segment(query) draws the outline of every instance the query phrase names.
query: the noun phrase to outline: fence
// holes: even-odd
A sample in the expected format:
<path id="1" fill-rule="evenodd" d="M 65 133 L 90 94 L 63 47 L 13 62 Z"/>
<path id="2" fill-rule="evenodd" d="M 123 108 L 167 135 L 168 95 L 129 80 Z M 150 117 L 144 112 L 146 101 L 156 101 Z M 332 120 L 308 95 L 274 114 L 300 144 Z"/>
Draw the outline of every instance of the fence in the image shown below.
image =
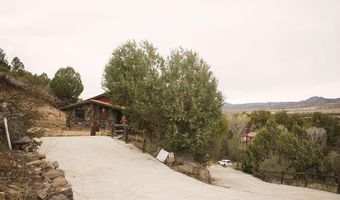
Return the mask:
<path id="1" fill-rule="evenodd" d="M 144 154 L 146 151 L 146 131 L 145 129 L 141 130 L 134 128 L 126 124 L 114 124 L 113 134 L 122 134 L 126 143 L 133 142 L 139 144 L 141 144 L 141 148 Z"/>
<path id="2" fill-rule="evenodd" d="M 315 189 L 323 190 L 340 194 L 340 177 L 324 175 L 313 173 L 305 173 L 295 172 L 283 171 L 279 172 L 275 171 L 261 170 L 259 169 L 253 172 L 254 176 L 263 180 L 264 181 L 277 183 L 289 185 L 300 186 L 307 187 Z M 236 169 L 236 170 L 239 168 L 238 163 Z"/>

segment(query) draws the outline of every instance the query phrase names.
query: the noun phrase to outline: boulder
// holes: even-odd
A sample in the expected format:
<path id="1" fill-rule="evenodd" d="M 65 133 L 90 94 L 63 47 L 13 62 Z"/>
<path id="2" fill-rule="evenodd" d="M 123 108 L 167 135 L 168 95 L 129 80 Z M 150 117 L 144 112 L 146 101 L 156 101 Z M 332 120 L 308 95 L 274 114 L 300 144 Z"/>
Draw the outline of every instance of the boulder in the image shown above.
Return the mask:
<path id="1" fill-rule="evenodd" d="M 32 161 L 44 159 L 46 158 L 46 156 L 38 153 L 36 152 L 30 152 L 26 154 L 25 153 L 25 157 L 30 161 Z"/>
<path id="2" fill-rule="evenodd" d="M 50 200 L 68 200 L 68 199 L 65 195 L 61 194 L 53 196 Z"/>
<path id="3" fill-rule="evenodd" d="M 194 158 L 191 154 L 187 153 L 184 153 L 180 154 L 176 154 L 175 158 L 175 162 L 177 165 L 181 165 L 187 162 L 192 163 L 194 162 Z"/>
<path id="4" fill-rule="evenodd" d="M 5 200 L 5 193 L 4 192 L 0 192 L 0 200 Z"/>
<path id="5" fill-rule="evenodd" d="M 45 172 L 49 171 L 50 170 L 55 168 L 53 166 L 50 162 L 46 161 L 45 163 L 40 166 L 42 171 Z"/>
<path id="6" fill-rule="evenodd" d="M 8 194 L 9 199 L 20 199 L 21 197 L 21 192 L 20 192 L 17 190 L 10 188 L 9 187 Z"/>
<path id="7" fill-rule="evenodd" d="M 44 173 L 43 172 L 43 177 L 48 180 L 56 178 L 60 176 L 64 176 L 64 171 L 59 169 L 52 169 L 48 171 Z"/>
<path id="8" fill-rule="evenodd" d="M 53 163 L 52 161 L 52 165 L 56 170 L 59 166 L 59 165 L 58 161 L 54 161 Z"/>
<path id="9" fill-rule="evenodd" d="M 69 199 L 73 199 L 73 191 L 70 185 L 68 184 L 67 186 L 60 188 L 60 193 L 64 195 Z"/>
<path id="10" fill-rule="evenodd" d="M 23 136 L 25 137 L 22 137 L 18 140 L 13 142 L 13 144 L 17 145 L 21 145 L 26 144 L 31 142 L 31 139 L 27 136 Z"/>
<path id="11" fill-rule="evenodd" d="M 47 161 L 41 160 L 34 160 L 36 161 L 32 161 L 28 163 L 27 164 L 27 165 L 38 166 L 44 165 L 43 164 Z"/>
<path id="12" fill-rule="evenodd" d="M 48 195 L 48 189 L 44 188 L 45 189 L 41 189 L 37 191 L 37 196 L 38 194 L 39 199 L 45 199 Z"/>
<path id="13" fill-rule="evenodd" d="M 51 186 L 58 188 L 56 187 L 61 187 L 67 185 L 68 183 L 66 179 L 64 177 L 60 176 L 61 177 L 58 177 L 53 180 L 51 184 L 53 185 Z"/>
<path id="14" fill-rule="evenodd" d="M 176 170 L 182 173 L 190 175 L 194 175 L 198 173 L 198 169 L 197 171 L 198 167 L 197 164 L 193 163 L 184 163 L 181 165 L 179 165 L 175 167 Z"/>
<path id="15" fill-rule="evenodd" d="M 166 161 L 168 164 L 173 164 L 175 161 L 175 157 L 173 152 L 170 152 L 168 157 Z"/>
<path id="16" fill-rule="evenodd" d="M 32 145 L 27 145 L 26 147 L 26 144 L 24 148 L 23 149 L 22 147 L 23 151 L 28 152 L 32 152 L 36 151 L 37 147 Z"/>
<path id="17" fill-rule="evenodd" d="M 203 182 L 210 183 L 211 183 L 211 178 L 210 173 L 207 169 L 203 168 L 205 169 L 200 169 L 199 172 L 199 179 L 203 181 Z"/>

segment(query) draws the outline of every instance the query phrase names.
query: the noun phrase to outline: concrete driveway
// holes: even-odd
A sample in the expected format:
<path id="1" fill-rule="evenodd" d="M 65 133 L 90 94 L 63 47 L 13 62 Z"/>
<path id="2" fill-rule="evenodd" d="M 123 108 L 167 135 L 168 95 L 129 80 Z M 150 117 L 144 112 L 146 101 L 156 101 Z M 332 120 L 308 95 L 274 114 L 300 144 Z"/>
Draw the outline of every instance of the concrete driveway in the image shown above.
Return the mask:
<path id="1" fill-rule="evenodd" d="M 334 199 L 340 200 L 340 195 L 338 194 L 316 190 L 300 187 L 284 185 L 268 183 L 263 181 L 248 174 L 233 169 L 229 167 L 224 168 L 218 165 L 208 167 L 213 180 L 213 184 L 225 187 L 235 191 L 251 193 L 255 197 L 260 196 L 264 196 L 269 197 L 273 199 L 293 199 L 300 200 L 304 199 L 309 200 L 330 200 Z"/>
<path id="2" fill-rule="evenodd" d="M 156 200 L 163 199 L 203 200 L 248 199 L 268 200 L 277 199 L 287 199 L 288 196 L 281 192 L 273 192 L 268 194 L 265 184 L 261 182 L 265 189 L 261 189 L 261 185 L 258 186 L 259 190 L 256 193 L 251 190 L 234 187 L 228 188 L 206 184 L 172 170 L 158 161 L 148 154 L 144 154 L 133 146 L 111 138 L 102 136 L 94 136 L 92 137 L 49 137 L 43 138 L 43 143 L 40 148 L 40 152 L 45 153 L 48 160 L 57 160 L 63 170 L 65 170 L 67 178 L 72 185 L 75 199 L 80 200 L 92 199 L 105 200 L 118 199 L 116 200 L 141 199 Z M 340 195 L 334 194 L 302 188 L 295 190 L 288 186 L 283 189 L 287 193 L 292 193 L 288 199 L 340 199 Z"/>

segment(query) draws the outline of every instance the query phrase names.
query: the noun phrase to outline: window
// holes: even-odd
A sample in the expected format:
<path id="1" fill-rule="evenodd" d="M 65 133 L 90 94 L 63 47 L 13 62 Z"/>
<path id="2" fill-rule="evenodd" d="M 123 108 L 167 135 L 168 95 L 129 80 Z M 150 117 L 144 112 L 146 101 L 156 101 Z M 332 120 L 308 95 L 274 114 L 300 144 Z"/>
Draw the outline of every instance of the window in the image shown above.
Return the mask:
<path id="1" fill-rule="evenodd" d="M 76 108 L 75 111 L 76 120 L 79 122 L 81 122 L 85 120 L 85 113 L 84 109 L 78 108 Z"/>

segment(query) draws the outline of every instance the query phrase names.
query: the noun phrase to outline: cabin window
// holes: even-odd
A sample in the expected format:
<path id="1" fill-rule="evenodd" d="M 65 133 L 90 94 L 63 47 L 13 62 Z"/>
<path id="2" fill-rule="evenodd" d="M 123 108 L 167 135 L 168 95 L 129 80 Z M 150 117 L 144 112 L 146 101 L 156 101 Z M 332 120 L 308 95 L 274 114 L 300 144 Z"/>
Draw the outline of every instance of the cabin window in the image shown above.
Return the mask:
<path id="1" fill-rule="evenodd" d="M 81 122 L 85 120 L 85 110 L 80 108 L 77 108 L 75 111 L 76 120 L 79 122 Z"/>

